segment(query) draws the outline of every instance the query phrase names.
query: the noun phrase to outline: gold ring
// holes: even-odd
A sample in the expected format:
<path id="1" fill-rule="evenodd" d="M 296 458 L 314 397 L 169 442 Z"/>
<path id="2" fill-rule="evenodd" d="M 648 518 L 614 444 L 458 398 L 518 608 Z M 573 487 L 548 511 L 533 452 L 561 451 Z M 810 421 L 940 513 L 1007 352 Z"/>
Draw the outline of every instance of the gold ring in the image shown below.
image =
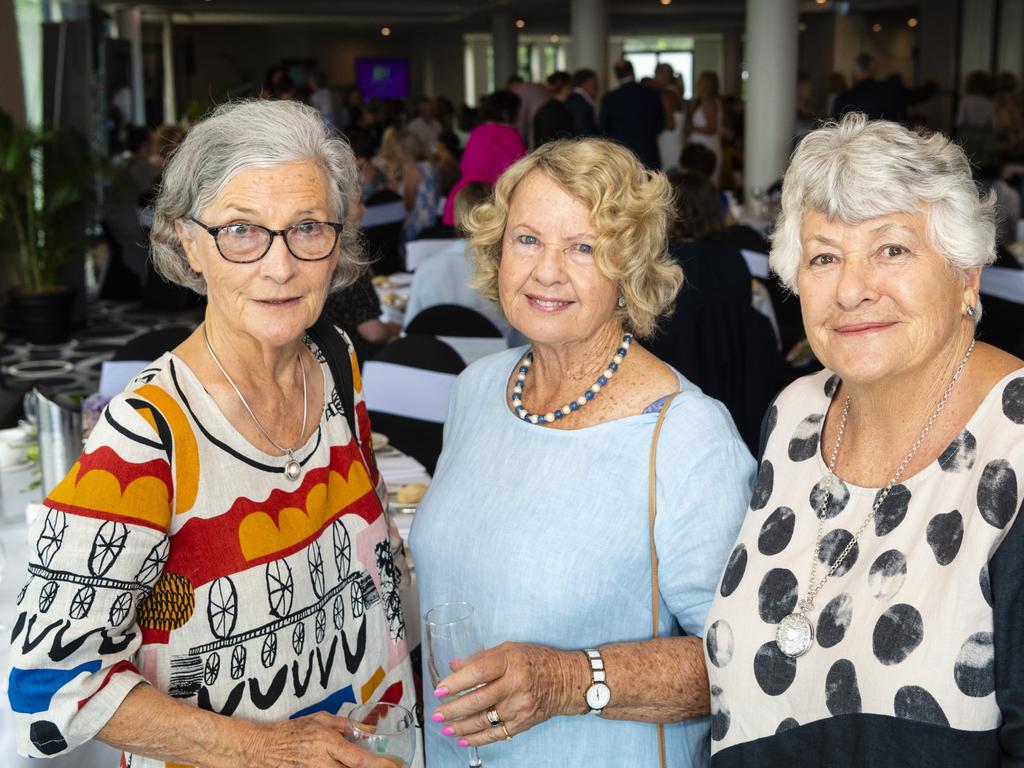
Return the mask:
<path id="1" fill-rule="evenodd" d="M 501 727 L 504 733 L 504 737 L 506 741 L 511 741 L 512 737 L 509 732 L 504 722 L 501 722 Z"/>
<path id="2" fill-rule="evenodd" d="M 488 721 L 492 727 L 497 727 L 502 725 L 502 721 L 495 708 L 490 708 L 492 709 L 487 710 L 485 714 Z"/>

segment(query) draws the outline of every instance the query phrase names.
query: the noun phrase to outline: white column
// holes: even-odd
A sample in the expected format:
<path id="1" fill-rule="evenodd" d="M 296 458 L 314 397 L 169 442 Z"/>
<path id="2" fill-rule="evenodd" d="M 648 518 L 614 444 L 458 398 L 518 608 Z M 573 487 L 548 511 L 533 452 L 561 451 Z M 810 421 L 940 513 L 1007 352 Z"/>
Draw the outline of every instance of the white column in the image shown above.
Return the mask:
<path id="1" fill-rule="evenodd" d="M 130 43 L 131 84 L 132 106 L 131 122 L 137 125 L 144 125 L 146 121 L 143 76 L 141 28 L 141 9 L 139 5 L 119 11 L 118 19 L 119 37 L 127 39 Z"/>
<path id="2" fill-rule="evenodd" d="M 603 86 L 609 86 L 603 81 L 608 71 L 608 29 L 609 9 L 608 0 L 572 0 L 571 7 L 572 69 L 590 68 L 597 72 Z"/>
<path id="3" fill-rule="evenodd" d="M 512 14 L 506 11 L 493 13 L 492 20 L 492 46 L 494 58 L 494 79 L 495 89 L 506 89 L 508 79 L 517 71 L 517 32 Z"/>
<path id="4" fill-rule="evenodd" d="M 744 170 L 745 190 L 748 196 L 753 189 L 764 190 L 784 174 L 795 130 L 798 29 L 798 0 L 747 0 L 746 9 L 746 66 L 748 73 L 747 91 L 748 95 L 745 113 L 745 149 Z"/>
<path id="5" fill-rule="evenodd" d="M 178 120 L 176 104 L 174 54 L 173 56 L 173 29 L 170 14 L 167 14 L 163 22 L 162 35 L 162 56 L 164 80 L 163 85 L 163 109 L 164 113 L 163 122 L 167 124 L 176 124 Z"/>

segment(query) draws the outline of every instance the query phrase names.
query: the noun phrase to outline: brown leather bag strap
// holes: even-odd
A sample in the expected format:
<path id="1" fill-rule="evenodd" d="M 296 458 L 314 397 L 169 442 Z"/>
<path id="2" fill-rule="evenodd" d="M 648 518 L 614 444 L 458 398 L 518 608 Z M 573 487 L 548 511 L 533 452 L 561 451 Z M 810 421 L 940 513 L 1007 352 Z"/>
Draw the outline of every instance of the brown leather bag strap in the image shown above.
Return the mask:
<path id="1" fill-rule="evenodd" d="M 679 391 L 668 396 L 663 403 L 652 436 L 649 459 L 649 495 L 648 499 L 649 515 L 649 537 L 651 572 L 652 639 L 659 637 L 659 620 L 660 592 L 658 580 L 658 560 L 655 537 L 656 501 L 656 461 L 658 440 L 665 417 L 672 402 L 679 393 Z M 667 767 L 664 726 L 659 723 L 658 728 L 659 756 L 661 768 Z"/>

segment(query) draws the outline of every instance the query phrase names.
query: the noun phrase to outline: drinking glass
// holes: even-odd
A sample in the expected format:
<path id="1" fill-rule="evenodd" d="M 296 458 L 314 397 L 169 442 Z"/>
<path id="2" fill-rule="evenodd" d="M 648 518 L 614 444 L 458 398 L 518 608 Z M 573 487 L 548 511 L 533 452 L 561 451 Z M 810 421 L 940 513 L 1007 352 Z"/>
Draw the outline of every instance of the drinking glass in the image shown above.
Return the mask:
<path id="1" fill-rule="evenodd" d="M 405 768 L 411 765 L 415 754 L 416 734 L 415 720 L 411 712 L 403 706 L 385 702 L 371 702 L 356 707 L 347 714 L 349 724 L 346 733 L 347 738 L 353 743 L 377 757 L 390 761 L 398 768 Z"/>
<path id="2" fill-rule="evenodd" d="M 442 679 L 452 671 L 452 663 L 466 658 L 483 649 L 474 620 L 474 608 L 467 602 L 453 602 L 439 605 L 432 608 L 426 613 L 425 620 L 426 629 L 425 640 L 427 648 L 428 669 L 435 690 Z M 476 747 L 470 747 L 468 765 L 472 768 L 480 768 L 482 764 Z"/>

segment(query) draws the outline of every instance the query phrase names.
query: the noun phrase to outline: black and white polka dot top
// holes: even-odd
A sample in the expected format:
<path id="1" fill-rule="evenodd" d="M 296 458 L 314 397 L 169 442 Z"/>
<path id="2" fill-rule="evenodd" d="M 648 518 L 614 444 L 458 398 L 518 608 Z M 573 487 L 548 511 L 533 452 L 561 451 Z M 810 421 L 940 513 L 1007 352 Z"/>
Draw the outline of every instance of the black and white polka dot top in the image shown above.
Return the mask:
<path id="1" fill-rule="evenodd" d="M 813 647 L 797 659 L 784 655 L 775 644 L 775 626 L 806 594 L 827 467 L 819 450 L 821 425 L 839 379 L 828 370 L 802 379 L 783 390 L 768 415 L 769 436 L 747 516 L 723 574 L 705 626 L 705 651 L 711 689 L 713 766 L 995 766 L 1012 753 L 1024 760 L 1024 524 L 1019 513 L 1024 495 L 1024 368 L 1004 377 L 985 398 L 962 431 L 936 461 L 895 487 L 815 602 Z M 818 575 L 834 561 L 869 513 L 879 489 L 855 487 L 838 479 L 826 515 Z"/>

